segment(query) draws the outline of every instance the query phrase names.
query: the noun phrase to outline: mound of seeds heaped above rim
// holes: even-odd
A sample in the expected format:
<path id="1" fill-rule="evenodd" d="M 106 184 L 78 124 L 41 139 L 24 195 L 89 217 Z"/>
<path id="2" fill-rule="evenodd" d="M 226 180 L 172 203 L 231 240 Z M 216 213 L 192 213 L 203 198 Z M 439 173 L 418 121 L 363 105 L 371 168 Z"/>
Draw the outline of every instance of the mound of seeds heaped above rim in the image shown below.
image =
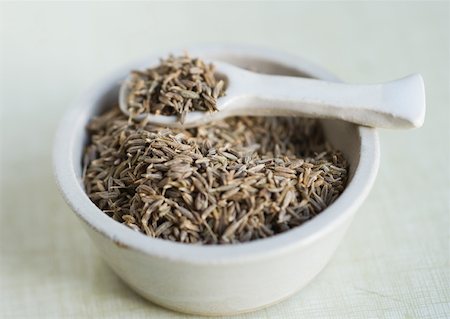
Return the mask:
<path id="1" fill-rule="evenodd" d="M 177 115 L 179 122 L 183 123 L 185 117 L 188 112 L 193 111 L 212 112 L 217 110 L 216 104 L 218 97 L 225 95 L 225 84 L 223 80 L 218 80 L 214 72 L 214 65 L 206 63 L 198 58 L 192 58 L 187 54 L 178 57 L 170 56 L 166 59 L 161 59 L 159 66 L 142 71 L 132 71 L 129 83 L 129 93 L 127 97 L 128 109 L 132 117 L 143 114 L 148 114 Z"/>
<path id="2" fill-rule="evenodd" d="M 166 129 L 149 124 L 146 120 L 136 121 L 125 116 L 116 108 L 92 120 L 88 128 L 92 138 L 85 151 L 83 179 L 86 191 L 91 200 L 105 213 L 117 221 L 148 236 L 186 243 L 221 244 L 244 242 L 268 237 L 301 225 L 321 212 L 335 200 L 345 188 L 348 172 L 348 164 L 340 152 L 332 149 L 326 142 L 320 124 L 317 120 L 296 118 L 265 118 L 247 117 L 233 118 L 190 129 Z"/>

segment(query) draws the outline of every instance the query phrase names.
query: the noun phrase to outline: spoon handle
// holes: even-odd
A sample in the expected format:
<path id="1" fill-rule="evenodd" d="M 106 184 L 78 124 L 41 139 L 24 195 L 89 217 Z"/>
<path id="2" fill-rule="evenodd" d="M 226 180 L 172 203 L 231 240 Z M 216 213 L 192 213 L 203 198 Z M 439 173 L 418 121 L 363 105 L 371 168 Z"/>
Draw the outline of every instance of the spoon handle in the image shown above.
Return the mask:
<path id="1" fill-rule="evenodd" d="M 312 79 L 258 74 L 246 71 L 239 78 L 240 91 L 246 97 L 243 101 L 247 114 L 300 115 L 309 117 L 336 118 L 362 125 L 381 128 L 412 128 L 419 127 L 423 124 L 425 113 L 425 96 L 423 79 L 418 73 L 396 80 L 381 84 L 359 85 L 323 81 Z"/>

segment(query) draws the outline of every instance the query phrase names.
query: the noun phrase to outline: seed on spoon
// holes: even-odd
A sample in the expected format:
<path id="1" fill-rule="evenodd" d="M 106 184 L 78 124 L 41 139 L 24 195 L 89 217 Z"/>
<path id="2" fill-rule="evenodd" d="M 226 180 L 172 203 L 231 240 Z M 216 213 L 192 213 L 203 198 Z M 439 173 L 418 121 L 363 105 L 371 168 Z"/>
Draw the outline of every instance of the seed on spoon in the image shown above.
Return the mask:
<path id="1" fill-rule="evenodd" d="M 158 66 L 142 71 L 133 71 L 129 80 L 127 102 L 129 114 L 134 118 L 150 113 L 154 114 L 169 115 L 175 115 L 182 124 L 187 113 L 193 111 L 212 112 L 217 111 L 216 103 L 218 98 L 224 95 L 225 84 L 223 80 L 217 80 L 214 71 L 214 66 L 206 63 L 200 59 L 191 57 L 187 54 L 177 57 L 171 55 L 166 59 L 162 59 Z"/>

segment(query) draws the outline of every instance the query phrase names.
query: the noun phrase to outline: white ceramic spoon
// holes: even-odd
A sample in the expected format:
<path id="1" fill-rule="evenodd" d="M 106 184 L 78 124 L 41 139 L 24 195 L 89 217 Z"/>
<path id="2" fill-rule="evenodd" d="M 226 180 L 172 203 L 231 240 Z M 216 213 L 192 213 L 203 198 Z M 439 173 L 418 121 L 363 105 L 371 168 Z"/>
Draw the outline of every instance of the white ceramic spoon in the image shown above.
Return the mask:
<path id="1" fill-rule="evenodd" d="M 362 125 L 380 128 L 414 128 L 422 126 L 425 114 L 425 96 L 423 79 L 418 73 L 391 82 L 366 85 L 339 83 L 306 78 L 268 75 L 251 72 L 223 62 L 213 62 L 219 77 L 225 78 L 226 86 L 226 95 L 217 99 L 217 112 L 203 112 L 195 111 L 187 113 L 184 124 L 179 123 L 176 116 L 171 116 L 148 114 L 139 116 L 142 120 L 147 115 L 149 122 L 159 125 L 173 127 L 193 127 L 213 121 L 232 116 L 250 115 L 255 116 L 301 116 L 319 118 L 329 118 L 338 119 Z M 126 80 L 121 86 L 119 94 L 119 102 L 121 110 L 128 115 L 127 98 L 129 88 Z"/>

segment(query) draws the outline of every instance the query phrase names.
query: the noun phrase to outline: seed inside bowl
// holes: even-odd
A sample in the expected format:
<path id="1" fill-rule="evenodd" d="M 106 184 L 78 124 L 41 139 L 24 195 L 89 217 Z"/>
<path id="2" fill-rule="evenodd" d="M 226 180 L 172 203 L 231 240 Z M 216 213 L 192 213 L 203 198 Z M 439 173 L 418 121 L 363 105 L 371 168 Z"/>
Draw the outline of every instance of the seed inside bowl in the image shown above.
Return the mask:
<path id="1" fill-rule="evenodd" d="M 128 85 L 129 92 L 127 99 L 128 111 L 133 117 L 148 113 L 167 115 L 176 115 L 182 124 L 187 113 L 191 111 L 195 111 L 210 112 L 217 111 L 216 104 L 218 98 L 224 95 L 225 85 L 224 81 L 216 78 L 213 64 L 208 64 L 198 58 L 192 58 L 186 53 L 185 55 L 176 57 L 172 55 L 165 59 L 161 59 L 160 64 L 156 67 L 141 71 L 132 71 Z"/>
<path id="2" fill-rule="evenodd" d="M 146 121 L 139 121 L 125 117 L 116 105 L 109 111 L 91 121 L 88 128 L 91 138 L 85 152 L 83 178 L 86 191 L 91 200 L 106 214 L 136 231 L 154 237 L 186 243 L 213 244 L 224 244 L 244 242 L 269 237 L 298 226 L 314 217 L 335 201 L 345 188 L 348 175 L 348 165 L 341 152 L 332 148 L 325 140 L 320 122 L 316 120 L 290 117 L 245 117 L 233 118 L 190 129 L 171 129 L 154 126 Z"/>

